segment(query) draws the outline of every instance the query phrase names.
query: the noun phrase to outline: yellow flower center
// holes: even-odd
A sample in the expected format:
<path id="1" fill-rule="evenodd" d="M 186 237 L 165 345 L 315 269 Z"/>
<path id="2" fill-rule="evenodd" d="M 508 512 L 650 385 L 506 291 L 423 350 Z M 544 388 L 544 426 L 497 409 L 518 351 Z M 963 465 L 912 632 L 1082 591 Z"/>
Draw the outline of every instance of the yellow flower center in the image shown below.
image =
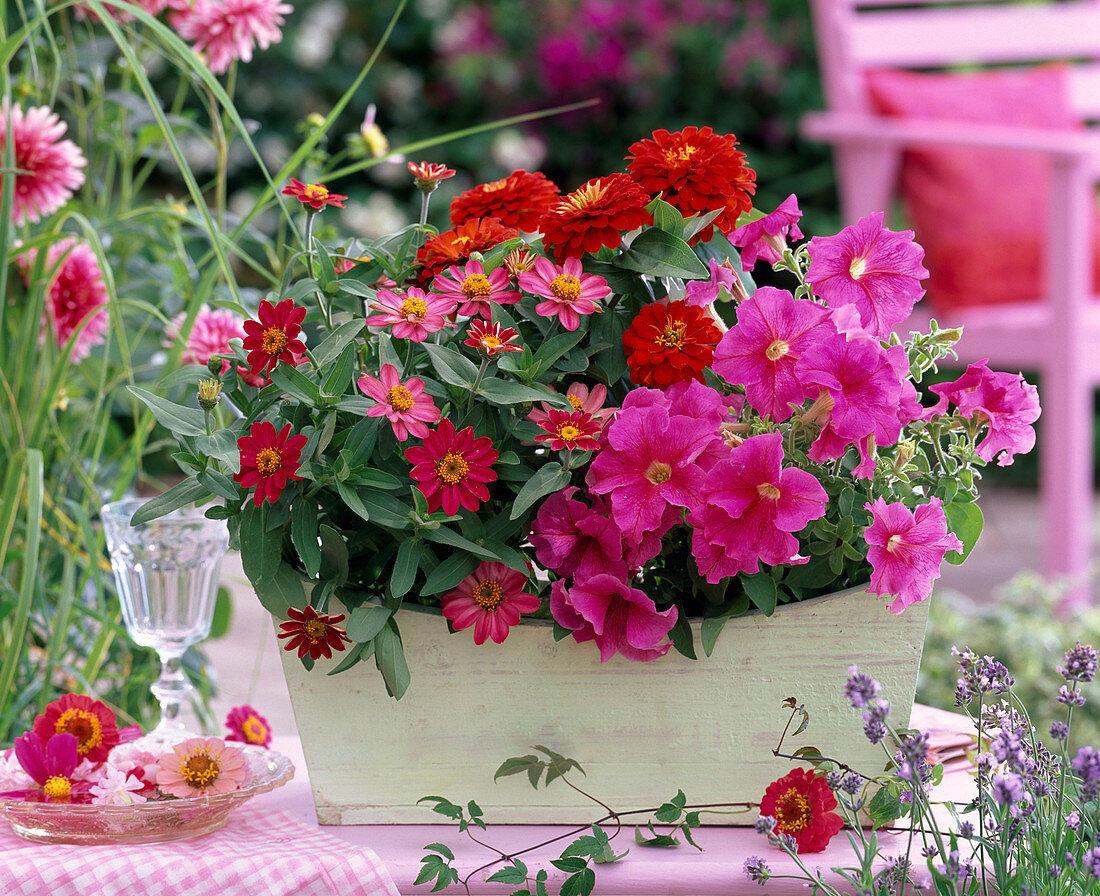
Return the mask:
<path id="1" fill-rule="evenodd" d="M 466 247 L 471 242 L 471 238 L 467 236 L 461 236 L 457 235 L 452 238 L 451 243 L 455 248 L 462 249 Z"/>
<path id="2" fill-rule="evenodd" d="M 889 538 L 885 547 L 886 551 L 891 554 L 895 553 L 900 549 L 902 541 L 902 536 L 899 534 L 894 534 Z"/>
<path id="3" fill-rule="evenodd" d="M 468 298 L 489 296 L 492 291 L 492 287 L 487 277 L 479 274 L 475 274 L 466 278 L 462 285 L 463 294 Z"/>
<path id="4" fill-rule="evenodd" d="M 329 196 L 329 192 L 326 187 L 320 184 L 309 184 L 304 191 L 305 197 L 311 200 L 323 200 Z"/>
<path id="5" fill-rule="evenodd" d="M 567 399 L 575 411 L 582 411 L 582 403 L 580 399 L 576 396 L 572 394 L 568 394 Z"/>
<path id="6" fill-rule="evenodd" d="M 564 274 L 560 274 L 551 282 L 550 286 L 551 290 L 557 298 L 568 301 L 575 301 L 581 296 L 581 284 L 579 279 L 572 275 Z"/>
<path id="7" fill-rule="evenodd" d="M 644 475 L 652 483 L 656 485 L 661 484 L 667 481 L 671 478 L 672 470 L 671 466 L 666 463 L 654 460 L 650 464 Z"/>
<path id="8" fill-rule="evenodd" d="M 502 341 L 494 335 L 486 333 L 481 338 L 482 347 L 491 352 L 502 344 Z"/>
<path id="9" fill-rule="evenodd" d="M 328 625 L 320 619 L 312 619 L 307 621 L 303 625 L 303 630 L 312 643 L 316 644 L 324 638 L 328 629 Z"/>
<path id="10" fill-rule="evenodd" d="M 440 478 L 448 485 L 454 485 L 465 479 L 469 469 L 467 462 L 461 454 L 449 453 L 437 462 L 437 471 Z"/>
<path id="11" fill-rule="evenodd" d="M 656 337 L 655 342 L 658 345 L 678 349 L 682 349 L 686 331 L 686 324 L 681 322 L 667 324 L 662 333 Z"/>
<path id="12" fill-rule="evenodd" d="M 63 801 L 67 800 L 71 793 L 71 783 L 67 777 L 61 776 L 51 776 L 47 780 L 43 788 L 45 796 L 52 801 Z"/>
<path id="13" fill-rule="evenodd" d="M 776 338 L 767 348 L 765 352 L 767 358 L 771 361 L 776 361 L 788 354 L 790 350 L 790 346 L 788 342 Z"/>
<path id="14" fill-rule="evenodd" d="M 785 792 L 776 803 L 775 814 L 778 829 L 782 833 L 795 833 L 806 827 L 812 815 L 812 809 L 808 800 L 800 791 L 792 787 Z"/>
<path id="15" fill-rule="evenodd" d="M 263 352 L 268 355 L 274 357 L 280 356 L 285 349 L 288 342 L 288 337 L 286 331 L 279 327 L 270 327 L 264 331 L 261 346 Z"/>
<path id="16" fill-rule="evenodd" d="M 858 280 L 867 272 L 867 262 L 866 258 L 862 256 L 854 259 L 851 263 L 849 271 L 853 280 Z"/>
<path id="17" fill-rule="evenodd" d="M 282 465 L 282 458 L 280 453 L 276 448 L 267 447 L 260 450 L 257 454 L 255 463 L 257 471 L 264 475 L 271 475 L 278 471 Z"/>
<path id="18" fill-rule="evenodd" d="M 581 435 L 581 430 L 575 425 L 566 423 L 559 425 L 557 431 L 559 438 L 566 442 L 575 442 Z"/>
<path id="19" fill-rule="evenodd" d="M 219 776 L 221 769 L 219 758 L 213 756 L 204 748 L 198 748 L 181 758 L 179 768 L 180 774 L 184 781 L 192 787 L 199 789 L 204 789 L 210 786 Z"/>
<path id="20" fill-rule="evenodd" d="M 480 583 L 474 590 L 473 598 L 477 604 L 485 610 L 494 611 L 498 608 L 503 599 L 503 589 L 497 580 L 488 580 Z"/>
<path id="21" fill-rule="evenodd" d="M 407 318 L 411 317 L 415 317 L 423 319 L 426 315 L 428 310 L 426 302 L 422 298 L 409 296 L 405 298 L 400 307 L 400 313 Z"/>
<path id="22" fill-rule="evenodd" d="M 409 410 L 414 404 L 414 400 L 410 391 L 404 385 L 396 385 L 388 390 L 386 400 L 389 405 L 399 412 L 403 412 Z"/>
<path id="23" fill-rule="evenodd" d="M 608 186 L 597 181 L 586 185 L 571 193 L 562 204 L 566 210 L 581 210 L 598 202 L 606 193 Z"/>
<path id="24" fill-rule="evenodd" d="M 677 149 L 672 149 L 666 150 L 665 155 L 666 161 L 672 166 L 678 167 L 684 165 L 691 161 L 693 154 L 698 148 L 689 144 L 685 144 Z"/>
<path id="25" fill-rule="evenodd" d="M 767 500 L 776 501 L 781 497 L 781 492 L 775 485 L 766 482 L 758 485 L 757 490 L 761 497 Z"/>
<path id="26" fill-rule="evenodd" d="M 267 738 L 268 728 L 255 716 L 249 716 L 241 726 L 241 730 L 247 742 L 254 744 L 263 744 Z"/>
<path id="27" fill-rule="evenodd" d="M 100 719 L 93 713 L 78 709 L 69 709 L 60 715 L 55 724 L 55 734 L 68 732 L 78 737 L 78 754 L 86 754 L 103 742 Z"/>

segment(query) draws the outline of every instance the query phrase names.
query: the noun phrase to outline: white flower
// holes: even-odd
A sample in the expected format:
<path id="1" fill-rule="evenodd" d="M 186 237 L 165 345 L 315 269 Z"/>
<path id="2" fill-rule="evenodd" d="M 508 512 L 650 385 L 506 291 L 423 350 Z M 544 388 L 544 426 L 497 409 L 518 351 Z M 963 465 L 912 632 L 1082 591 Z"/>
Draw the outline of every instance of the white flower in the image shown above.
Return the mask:
<path id="1" fill-rule="evenodd" d="M 0 792 L 22 790 L 35 787 L 34 781 L 23 769 L 15 755 L 14 748 L 0 753 Z"/>
<path id="2" fill-rule="evenodd" d="M 98 805 L 131 805 L 147 801 L 145 797 L 137 792 L 143 789 L 143 782 L 120 769 L 108 767 L 100 780 L 91 786 L 92 803 Z"/>

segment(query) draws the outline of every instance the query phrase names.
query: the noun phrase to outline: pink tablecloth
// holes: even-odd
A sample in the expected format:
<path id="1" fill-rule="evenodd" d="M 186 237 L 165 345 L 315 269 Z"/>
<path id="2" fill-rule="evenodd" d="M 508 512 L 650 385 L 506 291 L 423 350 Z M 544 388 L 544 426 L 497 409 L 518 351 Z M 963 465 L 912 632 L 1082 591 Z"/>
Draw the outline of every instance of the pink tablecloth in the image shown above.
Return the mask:
<path id="1" fill-rule="evenodd" d="M 370 848 L 355 846 L 305 823 L 288 810 L 262 811 L 249 804 L 237 809 L 222 830 L 195 840 L 131 846 L 76 846 L 35 844 L 14 836 L 5 824 L 0 832 L 0 893 L 4 896 L 145 896 L 322 896 L 398 896 L 398 891 L 384 865 Z"/>

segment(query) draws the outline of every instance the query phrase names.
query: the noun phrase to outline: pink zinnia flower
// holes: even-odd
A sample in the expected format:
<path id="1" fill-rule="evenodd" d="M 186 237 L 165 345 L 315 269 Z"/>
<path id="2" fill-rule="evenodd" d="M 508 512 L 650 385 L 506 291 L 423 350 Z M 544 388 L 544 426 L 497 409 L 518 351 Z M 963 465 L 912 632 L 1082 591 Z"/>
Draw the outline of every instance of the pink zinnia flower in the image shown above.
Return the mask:
<path id="1" fill-rule="evenodd" d="M 457 303 L 452 296 L 435 293 L 426 293 L 417 287 L 412 287 L 403 295 L 384 289 L 377 292 L 376 301 L 370 303 L 370 308 L 380 313 L 366 318 L 365 322 L 372 326 L 391 326 L 393 335 L 398 338 L 421 342 L 429 335 L 451 325 L 446 318 L 455 312 Z"/>
<path id="2" fill-rule="evenodd" d="M 489 639 L 499 644 L 506 640 L 510 627 L 519 623 L 521 614 L 535 612 L 540 606 L 539 598 L 523 590 L 528 581 L 525 575 L 498 562 L 483 561 L 473 573 L 465 578 L 455 589 L 442 597 L 443 616 L 451 621 L 456 631 L 474 626 L 474 643 L 479 646 Z"/>
<path id="3" fill-rule="evenodd" d="M 367 411 L 368 416 L 385 416 L 390 421 L 395 436 L 402 442 L 411 436 L 423 439 L 430 433 L 427 424 L 440 420 L 440 412 L 431 396 L 426 393 L 423 380 L 413 377 L 402 384 L 398 368 L 386 363 L 382 368 L 378 379 L 365 373 L 357 381 L 359 389 L 378 402 Z"/>
<path id="4" fill-rule="evenodd" d="M 293 7 L 278 0 L 196 0 L 190 9 L 176 15 L 171 22 L 185 41 L 193 41 L 196 52 L 205 54 L 208 67 L 213 74 L 224 74 L 234 60 L 250 62 L 255 45 L 265 49 L 281 40 L 281 26 L 285 16 L 293 12 Z"/>
<path id="5" fill-rule="evenodd" d="M 611 288 L 603 277 L 582 272 L 580 258 L 567 257 L 562 265 L 556 265 L 548 259 L 540 257 L 535 261 L 533 270 L 521 272 L 518 276 L 518 284 L 524 291 L 547 299 L 536 305 L 536 312 L 543 317 L 557 317 L 565 329 L 572 331 L 578 328 L 581 315 L 590 315 L 599 309 L 599 302 L 611 294 Z"/>
<path id="6" fill-rule="evenodd" d="M 62 138 L 67 126 L 46 106 L 31 108 L 25 111 L 19 106 L 0 105 L 0 114 L 8 126 L 0 129 L 0 151 L 4 150 L 8 133 L 12 135 L 15 174 L 12 207 L 13 220 L 16 225 L 35 222 L 60 208 L 84 182 L 85 176 L 81 170 L 87 163 L 78 145 Z"/>
<path id="7" fill-rule="evenodd" d="M 574 499 L 578 489 L 571 486 L 546 498 L 542 503 L 532 523 L 529 538 L 539 563 L 561 576 L 582 579 L 604 573 L 626 579 L 627 564 L 624 559 L 622 531 L 609 516 Z"/>
<path id="8" fill-rule="evenodd" d="M 237 790 L 248 778 L 245 756 L 241 750 L 227 745 L 223 740 L 215 737 L 194 737 L 172 745 L 170 750 L 158 758 L 156 770 L 156 786 L 166 794 L 181 798 L 188 798 L 226 793 Z"/>
<path id="9" fill-rule="evenodd" d="M 490 468 L 499 456 L 489 437 L 475 437 L 472 425 L 457 432 L 450 419 L 443 419 L 435 431 L 429 431 L 421 446 L 406 448 L 405 457 L 413 466 L 410 475 L 428 502 L 428 511 L 433 512 L 441 507 L 447 515 L 457 514 L 460 506 L 475 512 L 481 503 L 489 499 L 487 484 L 496 480 L 498 474 Z"/>
<path id="10" fill-rule="evenodd" d="M 606 387 L 600 383 L 590 387 L 582 383 L 576 382 L 566 386 L 566 397 L 575 411 L 586 413 L 601 424 L 615 415 L 615 408 L 604 408 L 607 395 Z M 540 402 L 527 414 L 527 419 L 541 427 L 548 419 L 552 407 L 545 402 Z"/>
<path id="11" fill-rule="evenodd" d="M 225 740 L 250 744 L 268 748 L 271 742 L 271 730 L 268 721 L 248 704 L 231 708 L 224 722 L 230 733 L 226 736 Z"/>
<path id="12" fill-rule="evenodd" d="M 861 219 L 832 237 L 813 237 L 808 245 L 811 261 L 805 277 L 831 309 L 848 304 L 856 305 L 865 329 L 879 338 L 885 338 L 895 325 L 907 319 L 916 303 L 925 292 L 920 282 L 929 275 L 922 263 L 925 250 L 913 241 L 913 231 L 893 232 L 883 226 L 884 213 L 880 212 Z"/>
<path id="13" fill-rule="evenodd" d="M 935 498 L 911 511 L 901 501 L 887 504 L 881 497 L 864 506 L 875 518 L 864 534 L 868 547 L 867 557 L 873 568 L 869 590 L 880 595 L 898 595 L 888 606 L 889 611 L 899 615 L 906 607 L 925 599 L 931 594 L 932 583 L 939 575 L 942 562 L 947 551 L 963 551 L 964 545 L 954 534 L 948 532 L 947 523 L 940 499 Z"/>
<path id="14" fill-rule="evenodd" d="M 45 272 L 47 276 L 56 268 L 48 290 L 43 331 L 52 330 L 57 345 L 63 348 L 75 334 L 71 357 L 74 362 L 86 358 L 92 347 L 103 343 L 108 326 L 107 291 L 97 257 L 89 245 L 67 237 L 51 245 L 48 251 Z M 39 250 L 32 249 L 20 256 L 17 263 L 27 284 Z"/>
<path id="15" fill-rule="evenodd" d="M 717 300 L 723 288 L 727 291 L 727 297 L 732 296 L 734 283 L 737 273 L 726 263 L 720 263 L 711 258 L 709 265 L 711 276 L 709 281 L 695 280 L 685 283 L 685 300 L 688 305 L 699 306 L 705 306 Z"/>
<path id="16" fill-rule="evenodd" d="M 796 196 L 792 194 L 779 205 L 775 211 L 755 221 L 738 228 L 729 235 L 730 242 L 735 246 L 741 248 L 741 260 L 744 270 L 751 270 L 760 258 L 773 265 L 781 260 L 783 251 L 787 248 L 787 236 L 802 240 L 803 235 L 798 226 L 802 213 L 798 207 Z"/>
<path id="17" fill-rule="evenodd" d="M 469 260 L 463 269 L 455 265 L 435 277 L 432 287 L 436 292 L 454 299 L 458 305 L 458 315 L 479 316 L 487 321 L 492 320 L 492 303 L 504 305 L 516 304 L 522 296 L 518 290 L 509 289 L 511 275 L 503 268 L 498 268 L 487 275 L 481 262 L 477 260 Z"/>
<path id="18" fill-rule="evenodd" d="M 796 363 L 834 329 L 828 325 L 829 312 L 809 299 L 797 300 L 787 291 L 770 287 L 759 287 L 753 296 L 740 303 L 736 325 L 727 330 L 716 349 L 712 369 L 730 384 L 745 384 L 747 401 L 754 409 L 778 422 L 786 420 L 793 412 L 791 405 L 800 405 L 808 398 L 807 385 L 796 372 Z"/>

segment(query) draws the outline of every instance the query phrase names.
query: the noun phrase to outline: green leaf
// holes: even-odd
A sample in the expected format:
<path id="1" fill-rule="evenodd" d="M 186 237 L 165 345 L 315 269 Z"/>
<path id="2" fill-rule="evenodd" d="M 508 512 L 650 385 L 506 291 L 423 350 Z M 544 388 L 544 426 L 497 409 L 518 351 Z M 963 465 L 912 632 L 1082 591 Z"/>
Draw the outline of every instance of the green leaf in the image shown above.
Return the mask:
<path id="1" fill-rule="evenodd" d="M 555 779 L 563 776 L 574 768 L 583 775 L 585 771 L 576 761 L 553 751 L 541 745 L 535 745 L 535 749 L 548 757 L 545 783 L 547 787 Z"/>
<path id="2" fill-rule="evenodd" d="M 479 562 L 477 557 L 466 553 L 454 552 L 430 572 L 421 593 L 425 595 L 432 595 L 454 587 L 475 569 Z"/>
<path id="3" fill-rule="evenodd" d="M 345 540 L 340 531 L 326 524 L 321 524 L 319 528 L 321 555 L 320 573 L 322 581 L 330 583 L 335 586 L 343 585 L 347 581 L 349 573 L 349 551 Z"/>
<path id="4" fill-rule="evenodd" d="M 879 789 L 871 799 L 867 806 L 867 813 L 872 822 L 873 827 L 877 829 L 891 823 L 902 816 L 905 811 L 905 807 L 901 802 L 899 794 L 892 792 L 890 788 L 884 786 Z"/>
<path id="5" fill-rule="evenodd" d="M 195 444 L 197 449 L 203 454 L 215 458 L 231 472 L 239 472 L 240 450 L 237 443 L 238 433 L 228 429 L 220 429 L 214 431 L 210 436 L 202 435 L 196 438 Z"/>
<path id="6" fill-rule="evenodd" d="M 391 594 L 396 598 L 403 597 L 412 588 L 423 551 L 423 543 L 418 539 L 409 537 L 402 540 L 395 559 L 390 584 Z"/>
<path id="7" fill-rule="evenodd" d="M 205 417 L 201 410 L 180 405 L 135 386 L 127 386 L 128 391 L 145 404 L 153 414 L 157 421 L 176 436 L 206 436 Z"/>
<path id="8" fill-rule="evenodd" d="M 524 485 L 514 500 L 509 519 L 517 519 L 538 500 L 567 486 L 570 480 L 570 474 L 566 471 L 556 462 L 550 462 L 541 467 Z"/>
<path id="9" fill-rule="evenodd" d="M 462 818 L 464 814 L 462 807 L 455 804 L 445 798 L 438 796 L 430 795 L 419 798 L 416 805 L 426 802 L 433 802 L 436 804 L 432 807 L 432 811 L 442 815 L 456 820 Z M 432 844 L 425 848 L 430 849 L 439 844 Z"/>
<path id="10" fill-rule="evenodd" d="M 355 487 L 344 482 L 337 480 L 335 483 L 337 490 L 346 505 L 355 513 L 365 521 L 372 521 L 372 516 L 366 502 L 359 494 Z"/>
<path id="11" fill-rule="evenodd" d="M 688 619 L 680 608 L 676 622 L 669 633 L 669 637 L 677 651 L 689 659 L 697 659 L 693 639 L 693 634 Z"/>
<path id="12" fill-rule="evenodd" d="M 285 564 L 281 564 L 274 575 L 261 581 L 253 586 L 261 605 L 273 615 L 281 618 L 286 617 L 286 610 L 291 607 L 301 609 L 306 602 L 301 578 L 293 569 Z"/>
<path id="13" fill-rule="evenodd" d="M 134 514 L 131 521 L 132 526 L 147 522 L 179 509 L 193 505 L 210 497 L 210 490 L 194 479 L 184 479 L 166 491 L 142 505 Z"/>
<path id="14" fill-rule="evenodd" d="M 709 269 L 698 257 L 683 239 L 657 228 L 652 228 L 643 231 L 634 239 L 629 248 L 621 253 L 614 263 L 620 267 L 659 277 L 674 277 L 700 279 L 709 277 Z"/>
<path id="15" fill-rule="evenodd" d="M 372 521 L 377 525 L 397 529 L 408 529 L 412 524 L 409 516 L 413 510 L 392 496 L 376 492 L 372 492 L 365 495 L 360 496 L 360 504 L 369 514 Z"/>
<path id="16" fill-rule="evenodd" d="M 676 837 L 666 834 L 657 834 L 650 822 L 649 829 L 654 836 L 648 837 L 643 834 L 641 827 L 635 825 L 635 842 L 642 846 L 667 848 L 676 846 L 680 843 Z"/>
<path id="17" fill-rule="evenodd" d="M 243 569 L 253 587 L 258 590 L 262 582 L 273 580 L 278 573 L 282 563 L 282 529 L 266 530 L 265 508 L 255 506 L 253 502 L 247 501 L 242 508 L 239 533 L 241 558 Z"/>
<path id="18" fill-rule="evenodd" d="M 545 402 L 564 410 L 573 408 L 566 397 L 538 384 L 529 386 L 492 377 L 486 377 L 479 386 L 479 394 L 483 394 L 488 401 L 497 405 L 507 406 L 531 402 Z"/>
<path id="19" fill-rule="evenodd" d="M 944 506 L 945 512 L 950 530 L 963 542 L 963 552 L 949 552 L 946 556 L 947 562 L 957 565 L 963 563 L 970 554 L 977 542 L 984 528 L 984 517 L 978 505 L 972 502 L 953 502 Z"/>
<path id="20" fill-rule="evenodd" d="M 294 503 L 291 519 L 291 533 L 292 541 L 309 578 L 316 578 L 321 564 L 321 551 L 318 539 L 318 507 L 312 499 L 302 499 Z"/>
<path id="21" fill-rule="evenodd" d="M 321 386 L 321 394 L 329 396 L 338 396 L 343 394 L 350 383 L 356 368 L 357 358 L 357 352 L 355 344 L 349 344 L 345 348 L 327 374 Z"/>
<path id="22" fill-rule="evenodd" d="M 232 597 L 227 588 L 219 587 L 216 592 L 215 605 L 209 637 L 213 639 L 224 637 L 228 632 L 232 616 Z"/>
<path id="23" fill-rule="evenodd" d="M 313 356 L 321 367 L 326 367 L 345 350 L 347 346 L 353 343 L 365 325 L 364 320 L 359 318 L 338 325 L 332 332 L 313 352 Z"/>
<path id="24" fill-rule="evenodd" d="M 765 616 L 770 616 L 775 612 L 778 596 L 776 584 L 768 573 L 760 573 L 749 575 L 741 573 L 739 577 L 749 598 L 755 606 L 761 610 Z"/>
<path id="25" fill-rule="evenodd" d="M 439 853 L 450 860 L 454 860 L 455 857 L 453 853 L 445 844 L 439 843 L 432 843 L 425 846 L 424 849 L 434 851 Z"/>
<path id="26" fill-rule="evenodd" d="M 587 868 L 565 879 L 561 885 L 560 896 L 590 896 L 594 888 L 595 882 L 595 874 L 592 868 Z"/>
<path id="27" fill-rule="evenodd" d="M 485 879 L 489 882 L 496 882 L 519 886 L 526 883 L 528 870 L 526 865 L 517 859 L 513 859 L 513 864 L 495 872 Z"/>
<path id="28" fill-rule="evenodd" d="M 270 379 L 278 388 L 299 402 L 313 408 L 318 408 L 321 402 L 319 387 L 294 366 L 287 364 L 280 363 L 270 372 Z"/>
<path id="29" fill-rule="evenodd" d="M 528 775 L 531 785 L 537 789 L 538 781 L 546 764 L 536 756 L 530 754 L 525 756 L 506 759 L 498 768 L 494 774 L 494 782 L 501 777 L 524 773 Z"/>
<path id="30" fill-rule="evenodd" d="M 549 369 L 561 357 L 577 345 L 585 334 L 581 327 L 576 330 L 557 334 L 544 342 L 533 356 L 530 373 L 533 378 L 537 378 L 539 374 Z"/>
<path id="31" fill-rule="evenodd" d="M 350 480 L 358 487 L 377 490 L 390 491 L 406 487 L 409 479 L 401 479 L 391 474 L 381 470 L 369 467 L 365 467 L 355 471 Z"/>
<path id="32" fill-rule="evenodd" d="M 330 676 L 342 673 L 370 657 L 373 653 L 373 644 L 365 643 L 361 643 L 350 646 L 344 656 L 338 664 L 326 674 Z"/>
<path id="33" fill-rule="evenodd" d="M 678 238 L 682 238 L 685 223 L 682 215 L 675 207 L 660 199 L 655 199 L 645 207 L 653 217 L 654 226 Z"/>
<path id="34" fill-rule="evenodd" d="M 421 528 L 420 535 L 426 540 L 460 549 L 486 560 L 499 561 L 499 557 L 491 551 L 457 533 L 445 526 L 442 525 L 435 529 Z"/>
<path id="35" fill-rule="evenodd" d="M 392 610 L 381 606 L 372 605 L 357 607 L 351 611 L 345 627 L 348 637 L 357 642 L 367 642 L 375 638 L 392 615 Z"/>
<path id="36" fill-rule="evenodd" d="M 399 630 L 395 621 L 392 617 L 387 620 L 385 625 L 374 639 L 376 664 L 383 677 L 389 695 L 398 700 L 405 694 L 410 682 L 410 672 L 405 658 Z"/>
<path id="37" fill-rule="evenodd" d="M 581 857 L 573 856 L 550 860 L 552 865 L 562 871 L 568 873 L 575 873 L 585 870 L 588 866 L 587 860 Z"/>
<path id="38" fill-rule="evenodd" d="M 419 344 L 428 352 L 432 365 L 441 379 L 448 384 L 468 390 L 471 388 L 477 376 L 478 368 L 473 362 L 451 349 L 428 342 L 424 342 Z"/>

